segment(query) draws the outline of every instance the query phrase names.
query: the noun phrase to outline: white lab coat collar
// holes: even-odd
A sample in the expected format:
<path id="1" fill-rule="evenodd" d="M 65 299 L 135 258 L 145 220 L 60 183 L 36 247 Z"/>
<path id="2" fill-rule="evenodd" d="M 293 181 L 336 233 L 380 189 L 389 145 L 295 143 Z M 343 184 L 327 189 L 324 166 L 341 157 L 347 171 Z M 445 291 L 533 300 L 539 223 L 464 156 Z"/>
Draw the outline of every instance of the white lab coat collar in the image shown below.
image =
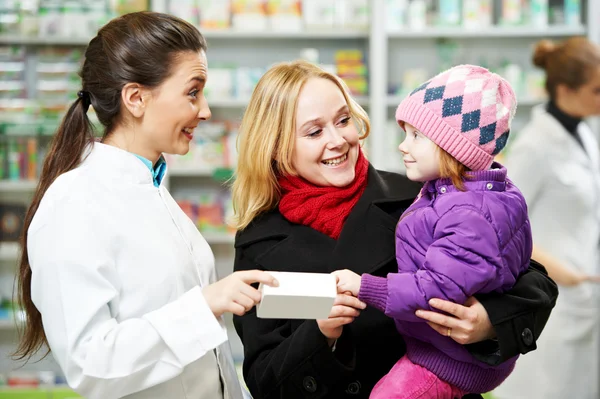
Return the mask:
<path id="1" fill-rule="evenodd" d="M 98 175 L 128 183 L 153 185 L 153 178 L 151 173 L 147 166 L 133 154 L 117 147 L 98 142 L 94 142 L 94 144 L 87 147 L 84 153 L 84 166 L 100 171 Z M 168 171 L 168 166 L 165 172 L 165 177 Z"/>

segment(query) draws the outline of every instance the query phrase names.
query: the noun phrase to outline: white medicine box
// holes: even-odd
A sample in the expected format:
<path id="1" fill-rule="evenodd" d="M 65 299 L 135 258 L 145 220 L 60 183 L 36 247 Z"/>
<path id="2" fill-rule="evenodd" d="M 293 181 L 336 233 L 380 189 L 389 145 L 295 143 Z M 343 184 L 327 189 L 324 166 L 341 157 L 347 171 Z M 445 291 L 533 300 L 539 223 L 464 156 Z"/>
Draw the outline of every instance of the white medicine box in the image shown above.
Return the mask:
<path id="1" fill-rule="evenodd" d="M 293 319 L 327 319 L 331 310 L 337 293 L 335 276 L 325 273 L 270 272 L 278 280 L 279 286 L 273 287 L 262 284 L 258 285 L 262 295 L 261 301 L 257 306 L 257 317 L 262 318 Z"/>

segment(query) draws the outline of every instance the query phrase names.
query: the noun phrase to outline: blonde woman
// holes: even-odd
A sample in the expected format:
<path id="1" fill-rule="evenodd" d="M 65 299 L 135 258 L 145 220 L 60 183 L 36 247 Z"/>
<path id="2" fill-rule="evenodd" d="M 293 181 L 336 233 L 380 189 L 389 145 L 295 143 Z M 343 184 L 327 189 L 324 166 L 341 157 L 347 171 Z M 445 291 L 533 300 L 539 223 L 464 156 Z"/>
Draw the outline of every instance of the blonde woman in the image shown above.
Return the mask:
<path id="1" fill-rule="evenodd" d="M 400 215 L 413 201 L 422 186 L 400 175 L 379 171 L 371 166 L 361 150 L 360 142 L 368 136 L 370 128 L 368 116 L 350 96 L 344 84 L 338 78 L 307 62 L 293 62 L 274 65 L 257 84 L 242 122 L 239 139 L 239 162 L 233 189 L 233 198 L 237 228 L 235 270 L 259 269 L 282 271 L 327 273 L 346 268 L 360 274 L 367 272 L 378 276 L 397 271 L 394 243 L 394 230 Z M 391 319 L 352 296 L 339 294 L 327 320 L 284 320 L 258 319 L 254 310 L 233 319 L 245 348 L 244 371 L 245 381 L 255 398 L 317 398 L 368 397 L 374 385 L 405 352 L 405 346 Z M 464 305 L 433 299 L 430 308 L 416 312 L 436 331 L 468 346 L 473 355 L 493 366 L 515 355 L 535 349 L 535 340 L 541 331 L 556 298 L 556 287 L 539 265 L 533 265 L 507 294 L 469 298 Z"/>

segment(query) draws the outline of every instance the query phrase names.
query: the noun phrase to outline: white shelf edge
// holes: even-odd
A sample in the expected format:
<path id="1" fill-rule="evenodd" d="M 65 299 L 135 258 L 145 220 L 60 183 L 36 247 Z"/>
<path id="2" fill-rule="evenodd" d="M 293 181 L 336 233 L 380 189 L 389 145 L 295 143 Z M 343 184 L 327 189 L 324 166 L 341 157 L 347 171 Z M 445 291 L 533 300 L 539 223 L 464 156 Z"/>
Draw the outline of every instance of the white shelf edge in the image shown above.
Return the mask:
<path id="1" fill-rule="evenodd" d="M 38 180 L 0 180 L 0 191 L 20 192 L 29 191 L 33 191 L 37 186 Z"/>
<path id="2" fill-rule="evenodd" d="M 200 29 L 204 37 L 208 39 L 270 39 L 274 40 L 289 39 L 360 39 L 367 38 L 369 34 L 369 30 L 352 30 L 348 29 L 336 30 L 314 30 L 294 32 L 278 31 L 271 31 L 217 30 L 206 30 Z M 23 45 L 59 45 L 86 46 L 93 37 L 65 37 L 53 36 L 45 37 L 14 35 L 0 35 L 0 44 Z"/>
<path id="3" fill-rule="evenodd" d="M 201 234 L 204 238 L 209 244 L 229 244 L 233 245 L 235 238 L 234 234 L 222 233 L 208 233 L 200 231 Z"/>
<path id="4" fill-rule="evenodd" d="M 13 330 L 17 328 L 17 323 L 15 320 L 11 319 L 0 319 L 0 331 L 3 330 Z"/>
<path id="5" fill-rule="evenodd" d="M 388 37 L 393 39 L 414 38 L 440 38 L 444 37 L 455 38 L 484 38 L 497 37 L 501 38 L 520 37 L 557 37 L 566 36 L 585 35 L 587 31 L 586 26 L 550 26 L 546 28 L 540 28 L 528 26 L 495 26 L 486 28 L 474 29 L 468 29 L 460 27 L 452 28 L 429 27 L 423 30 L 409 30 L 397 32 L 388 32 Z"/>
<path id="6" fill-rule="evenodd" d="M 214 169 L 200 168 L 189 168 L 177 167 L 173 167 L 168 169 L 167 175 L 170 177 L 212 177 L 213 173 L 214 173 Z"/>
<path id="7" fill-rule="evenodd" d="M 368 29 L 364 30 L 358 29 L 316 30 L 294 31 L 279 31 L 267 30 L 263 31 L 241 30 L 206 30 L 200 29 L 202 35 L 208 39 L 227 39 L 231 38 L 240 39 L 352 39 L 367 38 L 369 34 Z"/>

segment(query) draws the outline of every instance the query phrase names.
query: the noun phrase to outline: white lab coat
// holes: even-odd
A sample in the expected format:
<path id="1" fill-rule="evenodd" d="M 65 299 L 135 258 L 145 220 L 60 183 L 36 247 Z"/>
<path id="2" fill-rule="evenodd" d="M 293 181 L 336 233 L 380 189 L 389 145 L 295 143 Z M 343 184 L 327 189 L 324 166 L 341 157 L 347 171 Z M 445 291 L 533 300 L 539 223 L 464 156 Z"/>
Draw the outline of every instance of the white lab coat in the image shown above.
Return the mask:
<path id="1" fill-rule="evenodd" d="M 585 147 L 585 151 L 572 135 L 552 116 L 548 114 L 542 105 L 533 110 L 532 120 L 520 133 L 510 148 L 504 162 L 508 170 L 508 176 L 522 191 L 527 202 L 533 232 L 534 242 L 566 265 L 588 274 L 600 274 L 600 158 L 597 141 L 588 126 L 582 122 L 578 132 Z M 557 303 L 537 344 L 537 349 L 521 357 L 517 362 L 514 372 L 495 392 L 494 397 L 502 399 L 563 399 L 568 398 L 599 399 L 598 382 L 600 378 L 599 359 L 600 325 L 599 286 L 591 283 L 584 283 L 575 287 L 560 286 Z"/>
<path id="2" fill-rule="evenodd" d="M 235 371 L 223 320 L 215 318 L 202 295 L 201 288 L 215 281 L 214 258 L 209 246 L 191 221 L 178 206 L 164 186 L 153 186 L 150 170 L 132 154 L 97 142 L 82 166 L 59 177 L 46 192 L 28 231 L 27 245 L 32 272 L 32 299 L 42 315 L 44 328 L 52 352 L 73 389 L 90 399 L 112 399 L 124 397 L 133 399 L 242 398 L 242 391 Z"/>

